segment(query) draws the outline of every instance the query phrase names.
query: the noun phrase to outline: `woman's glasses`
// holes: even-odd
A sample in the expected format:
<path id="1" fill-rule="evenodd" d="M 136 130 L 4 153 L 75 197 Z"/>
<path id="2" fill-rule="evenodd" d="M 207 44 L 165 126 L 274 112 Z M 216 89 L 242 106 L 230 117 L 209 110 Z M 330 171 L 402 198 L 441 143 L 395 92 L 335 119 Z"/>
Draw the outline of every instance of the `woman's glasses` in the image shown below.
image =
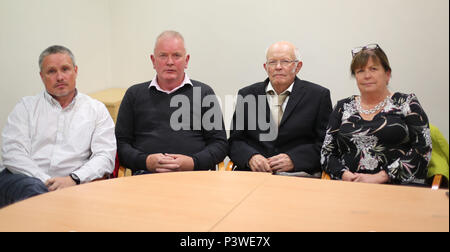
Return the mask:
<path id="1" fill-rule="evenodd" d="M 352 50 L 352 57 L 354 57 L 360 52 L 366 50 L 370 50 L 381 49 L 378 44 L 371 44 L 361 47 L 357 47 L 353 49 Z"/>

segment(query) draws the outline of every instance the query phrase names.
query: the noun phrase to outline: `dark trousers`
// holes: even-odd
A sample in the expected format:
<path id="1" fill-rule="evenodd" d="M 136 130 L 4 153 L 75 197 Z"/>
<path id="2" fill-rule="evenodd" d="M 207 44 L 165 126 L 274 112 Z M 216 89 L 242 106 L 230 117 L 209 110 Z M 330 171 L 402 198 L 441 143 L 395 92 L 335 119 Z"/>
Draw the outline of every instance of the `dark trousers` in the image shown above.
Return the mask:
<path id="1" fill-rule="evenodd" d="M 11 173 L 8 169 L 4 169 L 0 174 L 0 208 L 19 201 L 44 193 L 48 192 L 48 190 L 44 183 L 38 179 L 24 175 L 20 174 L 15 174 Z"/>

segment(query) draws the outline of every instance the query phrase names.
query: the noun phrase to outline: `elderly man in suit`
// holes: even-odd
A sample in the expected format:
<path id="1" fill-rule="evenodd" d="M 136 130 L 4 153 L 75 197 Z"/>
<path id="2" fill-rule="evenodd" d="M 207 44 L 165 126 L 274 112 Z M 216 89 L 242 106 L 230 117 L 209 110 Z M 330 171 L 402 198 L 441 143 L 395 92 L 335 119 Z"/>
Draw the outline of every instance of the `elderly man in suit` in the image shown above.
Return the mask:
<path id="1" fill-rule="evenodd" d="M 269 78 L 262 82 L 251 85 L 240 90 L 232 123 L 229 142 L 230 146 L 230 159 L 237 165 L 237 170 L 278 173 L 283 172 L 305 172 L 309 174 L 320 172 L 320 151 L 325 134 L 329 116 L 332 110 L 332 104 L 329 90 L 316 84 L 298 78 L 297 75 L 304 64 L 299 58 L 298 49 L 291 43 L 282 41 L 274 44 L 267 49 L 267 60 L 264 66 Z"/>

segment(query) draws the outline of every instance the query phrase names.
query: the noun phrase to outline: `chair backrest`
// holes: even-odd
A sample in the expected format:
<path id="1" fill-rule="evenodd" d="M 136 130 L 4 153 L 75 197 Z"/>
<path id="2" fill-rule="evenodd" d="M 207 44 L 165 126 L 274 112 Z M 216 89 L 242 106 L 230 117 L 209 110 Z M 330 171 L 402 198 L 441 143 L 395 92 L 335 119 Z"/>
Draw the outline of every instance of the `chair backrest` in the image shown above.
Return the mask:
<path id="1" fill-rule="evenodd" d="M 447 141 L 438 128 L 430 123 L 430 132 L 432 143 L 433 148 L 430 162 L 428 166 L 428 173 L 427 177 L 433 179 L 432 188 L 435 189 L 440 189 L 442 182 L 446 180 L 448 185 L 449 173 L 449 145 Z"/>

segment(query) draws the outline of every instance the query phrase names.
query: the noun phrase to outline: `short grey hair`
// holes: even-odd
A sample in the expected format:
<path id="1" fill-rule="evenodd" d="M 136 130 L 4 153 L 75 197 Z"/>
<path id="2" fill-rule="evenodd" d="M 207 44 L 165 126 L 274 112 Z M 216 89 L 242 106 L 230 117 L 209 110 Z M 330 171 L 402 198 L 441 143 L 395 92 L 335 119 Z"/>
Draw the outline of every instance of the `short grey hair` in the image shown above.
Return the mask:
<path id="1" fill-rule="evenodd" d="M 173 38 L 177 38 L 183 41 L 183 43 L 186 50 L 186 44 L 184 38 L 181 33 L 172 30 L 168 30 L 163 32 L 157 37 L 154 48 L 156 48 L 157 44 L 158 44 L 159 40 L 165 37 Z"/>
<path id="2" fill-rule="evenodd" d="M 41 72 L 42 70 L 42 64 L 45 58 L 46 57 L 53 54 L 57 54 L 61 53 L 69 55 L 72 61 L 74 67 L 76 66 L 75 59 L 75 58 L 72 52 L 67 48 L 63 46 L 58 45 L 54 45 L 46 49 L 40 54 L 39 59 L 39 65 Z"/>

